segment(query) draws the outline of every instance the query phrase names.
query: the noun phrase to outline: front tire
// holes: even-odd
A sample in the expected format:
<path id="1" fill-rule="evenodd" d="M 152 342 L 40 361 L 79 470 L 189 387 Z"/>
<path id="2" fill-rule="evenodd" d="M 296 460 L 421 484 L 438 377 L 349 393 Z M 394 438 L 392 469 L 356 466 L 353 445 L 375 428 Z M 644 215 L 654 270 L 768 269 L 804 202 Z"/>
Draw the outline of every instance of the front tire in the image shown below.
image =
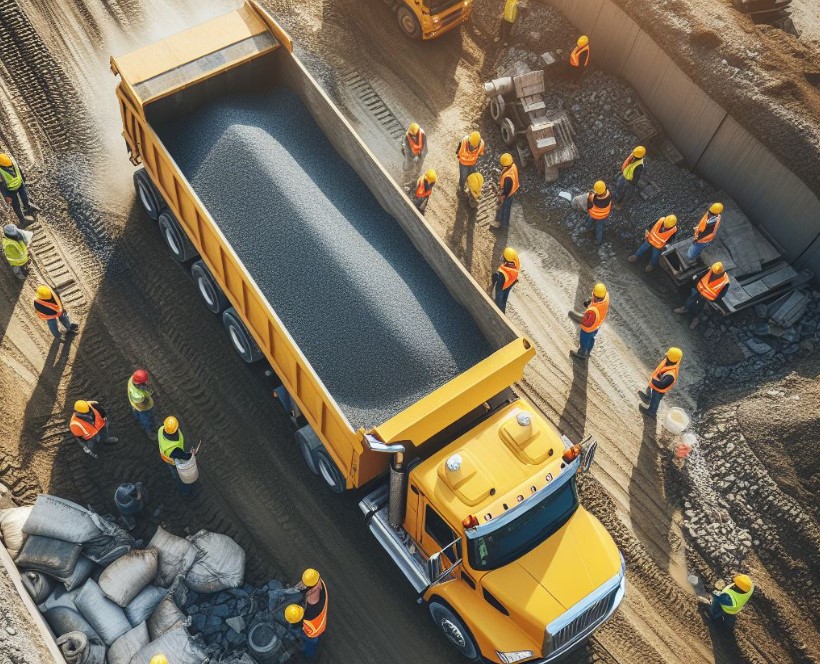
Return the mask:
<path id="1" fill-rule="evenodd" d="M 223 312 L 222 316 L 223 320 L 223 325 L 228 333 L 230 339 L 235 351 L 246 363 L 251 364 L 256 362 L 262 359 L 263 355 L 255 341 L 239 317 L 235 309 L 231 307 Z"/>
<path id="2" fill-rule="evenodd" d="M 160 214 L 166 207 L 164 200 L 147 173 L 144 168 L 142 168 L 134 172 L 133 179 L 137 197 L 146 213 L 154 221 L 158 220 Z"/>
<path id="3" fill-rule="evenodd" d="M 205 264 L 201 260 L 194 263 L 191 268 L 191 274 L 197 286 L 198 291 L 207 309 L 215 314 L 220 314 L 231 305 Z"/>
<path id="4" fill-rule="evenodd" d="M 407 36 L 413 39 L 421 39 L 421 27 L 415 15 L 407 7 L 403 6 L 397 10 L 397 13 L 398 22 L 401 29 Z"/>
<path id="5" fill-rule="evenodd" d="M 434 600 L 428 604 L 428 609 L 434 621 L 448 640 L 458 651 L 462 655 L 471 661 L 478 661 L 479 655 L 479 650 L 469 630 L 457 614 L 452 611 L 448 606 L 438 601 Z"/>
<path id="6" fill-rule="evenodd" d="M 177 262 L 184 263 L 198 256 L 198 253 L 185 234 L 177 221 L 174 217 L 167 209 L 160 213 L 158 220 L 159 227 L 166 244 L 172 256 Z"/>

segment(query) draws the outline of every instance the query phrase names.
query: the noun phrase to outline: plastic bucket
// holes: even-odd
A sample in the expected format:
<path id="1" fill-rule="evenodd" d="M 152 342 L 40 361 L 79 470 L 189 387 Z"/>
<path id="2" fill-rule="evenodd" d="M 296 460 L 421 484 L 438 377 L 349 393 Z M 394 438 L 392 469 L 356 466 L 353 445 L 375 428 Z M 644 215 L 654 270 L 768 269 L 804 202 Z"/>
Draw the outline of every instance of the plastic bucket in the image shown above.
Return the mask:
<path id="1" fill-rule="evenodd" d="M 277 662 L 280 660 L 279 653 L 282 643 L 277 626 L 273 623 L 269 622 L 261 622 L 252 626 L 248 632 L 247 641 L 250 652 L 254 659 L 262 664 Z"/>
<path id="2" fill-rule="evenodd" d="M 680 434 L 687 428 L 690 422 L 690 419 L 686 412 L 682 409 L 677 407 L 672 407 L 669 411 L 663 425 L 666 430 L 675 435 Z"/>
<path id="3" fill-rule="evenodd" d="M 195 455 L 192 455 L 189 460 L 177 460 L 175 463 L 176 469 L 181 481 L 185 484 L 192 484 L 196 482 L 199 476 L 199 474 Z"/>

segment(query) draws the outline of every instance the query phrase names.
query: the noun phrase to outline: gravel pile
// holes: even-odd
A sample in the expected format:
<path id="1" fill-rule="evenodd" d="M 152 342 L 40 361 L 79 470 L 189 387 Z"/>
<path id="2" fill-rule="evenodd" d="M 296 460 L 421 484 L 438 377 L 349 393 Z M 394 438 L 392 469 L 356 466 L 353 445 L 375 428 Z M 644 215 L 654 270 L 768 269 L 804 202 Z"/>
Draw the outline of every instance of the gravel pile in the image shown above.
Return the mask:
<path id="1" fill-rule="evenodd" d="M 197 112 L 159 128 L 161 138 L 263 292 L 354 427 L 378 425 L 488 356 L 493 351 L 472 319 L 453 297 L 347 163 L 334 151 L 296 94 L 282 88 L 265 93 L 233 96 L 214 101 Z"/>

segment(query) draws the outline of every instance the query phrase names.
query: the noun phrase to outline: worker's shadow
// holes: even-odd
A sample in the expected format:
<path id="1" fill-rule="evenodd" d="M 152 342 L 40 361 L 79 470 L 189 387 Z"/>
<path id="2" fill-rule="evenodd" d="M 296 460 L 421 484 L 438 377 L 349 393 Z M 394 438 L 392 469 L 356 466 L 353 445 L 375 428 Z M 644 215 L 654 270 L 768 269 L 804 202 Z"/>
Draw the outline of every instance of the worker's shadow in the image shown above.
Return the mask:
<path id="1" fill-rule="evenodd" d="M 587 402 L 588 364 L 589 360 L 585 361 L 570 358 L 573 376 L 567 400 L 559 420 L 559 431 L 569 436 L 574 443 L 579 442 L 583 437 L 587 415 Z"/>
<path id="2" fill-rule="evenodd" d="M 0 303 L 0 343 L 2 343 L 4 337 L 16 305 L 21 295 L 25 282 L 19 279 L 11 273 L 11 269 L 6 265 L 6 270 L 8 274 L 2 277 L 5 282 L 0 288 L 2 291 Z"/>
<path id="3" fill-rule="evenodd" d="M 474 241 L 476 218 L 476 210 L 472 209 L 463 197 L 459 197 L 454 223 L 447 239 L 450 247 L 468 271 L 472 272 L 473 263 Z"/>

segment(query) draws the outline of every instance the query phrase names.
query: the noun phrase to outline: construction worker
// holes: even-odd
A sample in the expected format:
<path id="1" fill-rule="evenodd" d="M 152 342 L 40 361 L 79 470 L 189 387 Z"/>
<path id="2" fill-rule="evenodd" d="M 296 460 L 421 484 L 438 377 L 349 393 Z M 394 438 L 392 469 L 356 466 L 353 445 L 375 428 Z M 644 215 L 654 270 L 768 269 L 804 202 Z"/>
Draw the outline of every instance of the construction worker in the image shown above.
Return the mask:
<path id="1" fill-rule="evenodd" d="M 656 222 L 645 231 L 645 239 L 641 246 L 631 255 L 626 259 L 630 262 L 635 262 L 645 253 L 651 249 L 650 263 L 645 268 L 645 272 L 652 272 L 658 264 L 664 249 L 673 236 L 677 233 L 678 229 L 677 224 L 677 217 L 674 215 L 668 215 L 658 219 Z"/>
<path id="2" fill-rule="evenodd" d="M 501 40 L 503 45 L 507 46 L 518 18 L 519 7 L 518 6 L 518 0 L 506 0 L 504 7 L 501 24 Z"/>
<path id="3" fill-rule="evenodd" d="M 46 321 L 50 331 L 56 340 L 63 340 L 77 331 L 79 327 L 77 323 L 72 323 L 57 293 L 49 287 L 44 285 L 39 285 L 36 292 L 37 296 L 34 302 L 34 307 L 38 317 Z M 65 330 L 65 334 L 61 335 L 57 324 L 58 320 Z"/>
<path id="4" fill-rule="evenodd" d="M 24 280 L 28 274 L 29 252 L 28 247 L 34 234 L 21 230 L 15 225 L 10 223 L 3 226 L 3 235 L 2 244 L 5 257 L 15 275 L 20 279 Z"/>
<path id="5" fill-rule="evenodd" d="M 493 276 L 492 280 L 494 292 L 494 299 L 496 304 L 501 311 L 505 312 L 507 302 L 511 289 L 518 281 L 520 269 L 520 261 L 517 252 L 513 249 L 508 247 L 503 250 L 503 261 Z"/>
<path id="6" fill-rule="evenodd" d="M 459 182 L 458 191 L 460 195 L 463 192 L 467 177 L 477 170 L 477 162 L 480 156 L 484 154 L 485 150 L 485 144 L 478 131 L 473 131 L 459 142 L 456 153 L 459 164 Z"/>
<path id="7" fill-rule="evenodd" d="M 416 188 L 413 197 L 413 203 L 422 214 L 425 213 L 433 188 L 437 180 L 437 175 L 435 169 L 429 169 L 423 176 L 418 178 Z"/>
<path id="8" fill-rule="evenodd" d="M 83 400 L 77 400 L 74 404 L 74 409 L 70 421 L 70 431 L 80 445 L 89 453 L 94 453 L 97 444 L 101 442 L 105 444 L 113 444 L 118 442 L 118 438 L 109 435 L 108 422 L 106 412 L 97 401 Z"/>
<path id="9" fill-rule="evenodd" d="M 620 209 L 625 202 L 633 188 L 636 187 L 644 169 L 644 160 L 646 153 L 646 148 L 643 146 L 637 146 L 621 165 L 620 173 L 617 180 L 614 195 L 615 205 L 616 209 Z"/>
<path id="10" fill-rule="evenodd" d="M 645 415 L 653 419 L 656 417 L 658 408 L 661 400 L 666 393 L 670 391 L 677 381 L 678 377 L 681 359 L 683 354 L 681 349 L 676 347 L 670 347 L 663 359 L 653 372 L 646 392 L 638 391 L 640 398 L 646 403 L 639 406 L 640 411 Z"/>
<path id="11" fill-rule="evenodd" d="M 319 638 L 324 632 L 327 624 L 328 602 L 328 595 L 326 586 L 316 569 L 308 568 L 303 573 L 300 581 L 295 587 L 300 590 L 306 590 L 304 610 L 302 621 L 302 632 L 300 636 L 304 646 L 302 653 L 307 659 L 314 659 L 317 650 Z"/>
<path id="12" fill-rule="evenodd" d="M 140 424 L 150 439 L 156 440 L 156 430 L 153 411 L 154 407 L 153 392 L 149 383 L 149 373 L 143 369 L 137 369 L 128 380 L 127 387 L 127 393 L 133 416 Z"/>
<path id="13" fill-rule="evenodd" d="M 728 585 L 721 591 L 714 591 L 707 614 L 711 620 L 720 620 L 729 628 L 734 627 L 737 615 L 744 607 L 753 594 L 755 587 L 749 576 L 741 573 L 733 577 L 733 583 Z"/>
<path id="14" fill-rule="evenodd" d="M 591 231 L 594 227 L 595 231 L 595 244 L 601 244 L 604 240 L 604 223 L 607 219 L 612 211 L 612 195 L 603 180 L 599 180 L 592 186 L 592 190 L 587 195 L 587 213 L 589 216 L 584 226 L 584 230 Z"/>
<path id="15" fill-rule="evenodd" d="M 692 289 L 689 297 L 683 306 L 674 309 L 674 313 L 683 314 L 688 313 L 694 316 L 689 324 L 690 329 L 695 329 L 701 321 L 699 317 L 707 302 L 720 302 L 726 294 L 730 280 L 728 275 L 725 271 L 722 262 L 715 262 L 712 266 L 697 282 L 696 287 Z"/>
<path id="16" fill-rule="evenodd" d="M 696 259 L 702 252 L 715 238 L 720 225 L 724 208 L 723 204 L 719 202 L 714 202 L 705 213 L 694 230 L 694 241 L 687 251 L 687 259 L 691 261 Z"/>
<path id="17" fill-rule="evenodd" d="M 608 313 L 610 300 L 606 286 L 602 283 L 596 283 L 590 299 L 584 302 L 586 310 L 581 317 L 574 311 L 569 314 L 579 322 L 580 332 L 579 347 L 578 351 L 570 351 L 572 358 L 587 360 L 595 343 L 595 338 Z"/>
<path id="18" fill-rule="evenodd" d="M 115 491 L 115 504 L 121 516 L 121 520 L 125 525 L 126 530 L 132 530 L 136 525 L 134 516 L 142 511 L 145 503 L 145 492 L 142 482 L 134 483 L 127 483 L 119 485 Z"/>
<path id="19" fill-rule="evenodd" d="M 583 35 L 578 38 L 575 47 L 570 54 L 569 61 L 569 69 L 572 74 L 576 75 L 580 75 L 585 71 L 589 64 L 590 60 L 590 54 L 589 39 L 587 35 Z"/>
<path id="20" fill-rule="evenodd" d="M 186 496 L 192 495 L 194 491 L 193 485 L 186 484 L 181 479 L 175 465 L 176 461 L 187 461 L 191 459 L 192 453 L 185 451 L 184 437 L 180 429 L 177 417 L 170 416 L 165 418 L 162 426 L 158 429 L 157 434 L 160 456 L 167 465 L 170 473 L 177 483 L 177 487 L 181 495 Z"/>
<path id="21" fill-rule="evenodd" d="M 484 182 L 484 178 L 482 174 L 476 171 L 468 176 L 466 181 L 468 193 L 468 202 L 471 208 L 478 208 L 482 193 Z"/>
<path id="22" fill-rule="evenodd" d="M 19 220 L 21 226 L 27 222 L 27 216 L 32 215 L 40 209 L 30 202 L 25 182 L 25 176 L 13 156 L 7 153 L 0 153 L 0 193 L 12 207 Z"/>
<path id="23" fill-rule="evenodd" d="M 503 153 L 500 158 L 500 162 L 502 169 L 500 176 L 500 191 L 498 199 L 498 207 L 494 221 L 491 223 L 491 227 L 497 229 L 509 224 L 513 199 L 520 186 L 518 168 L 513 159 L 511 153 Z"/>
<path id="24" fill-rule="evenodd" d="M 302 644 L 303 644 L 303 635 L 302 622 L 305 611 L 304 607 L 299 604 L 294 603 L 286 606 L 283 612 L 284 618 L 289 625 L 288 636 Z"/>
<path id="25" fill-rule="evenodd" d="M 418 178 L 428 151 L 428 147 L 425 132 L 416 122 L 412 122 L 405 133 L 401 145 L 401 152 L 404 158 L 403 167 L 403 182 L 405 187 L 409 187 Z"/>

